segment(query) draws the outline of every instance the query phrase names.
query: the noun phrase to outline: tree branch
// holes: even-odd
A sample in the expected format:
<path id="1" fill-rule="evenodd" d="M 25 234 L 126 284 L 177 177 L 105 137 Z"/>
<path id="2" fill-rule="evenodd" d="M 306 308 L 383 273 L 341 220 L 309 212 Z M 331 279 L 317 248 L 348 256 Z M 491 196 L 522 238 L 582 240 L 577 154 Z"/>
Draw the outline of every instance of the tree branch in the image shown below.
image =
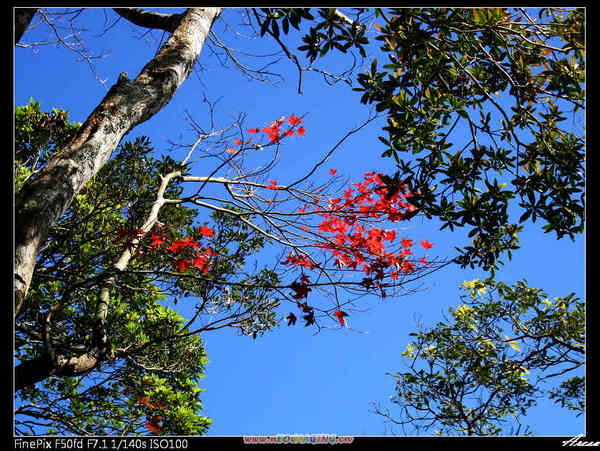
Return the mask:
<path id="1" fill-rule="evenodd" d="M 138 8 L 113 8 L 114 11 L 120 16 L 138 26 L 154 29 L 160 29 L 172 33 L 175 31 L 184 15 L 185 14 L 165 14 L 143 10 Z"/>

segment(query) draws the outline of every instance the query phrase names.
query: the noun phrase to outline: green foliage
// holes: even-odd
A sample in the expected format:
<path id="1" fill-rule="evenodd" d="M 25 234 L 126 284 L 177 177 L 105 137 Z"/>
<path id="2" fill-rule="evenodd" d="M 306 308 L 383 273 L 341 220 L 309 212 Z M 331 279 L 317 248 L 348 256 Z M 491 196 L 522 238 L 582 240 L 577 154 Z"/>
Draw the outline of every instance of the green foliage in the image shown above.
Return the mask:
<path id="1" fill-rule="evenodd" d="M 15 109 L 15 160 L 14 169 L 15 193 L 17 193 L 26 181 L 43 167 L 54 150 L 66 144 L 73 136 L 81 124 L 69 123 L 67 111 L 53 109 L 51 113 L 45 113 L 41 111 L 40 103 L 30 99 L 30 104 Z"/>
<path id="2" fill-rule="evenodd" d="M 144 223 L 164 174 L 182 167 L 170 157 L 154 158 L 148 137 L 121 144 L 111 159 L 79 194 L 54 227 L 40 254 L 24 308 L 16 319 L 15 358 L 24 363 L 55 352 L 67 357 L 77 357 L 92 349 L 100 302 L 100 290 L 107 278 L 113 279 L 105 330 L 113 353 L 92 370 L 76 377 L 52 376 L 17 393 L 16 424 L 18 433 L 31 434 L 45 428 L 50 433 L 85 435 L 159 433 L 185 435 L 205 434 L 211 422 L 201 412 L 199 383 L 207 359 L 199 333 L 231 326 L 254 338 L 277 325 L 279 275 L 268 268 L 248 268 L 247 259 L 268 244 L 263 237 L 229 215 L 216 211 L 207 223 L 215 232 L 209 243 L 201 232 L 196 211 L 174 203 L 165 204 L 158 215 L 167 241 L 189 238 L 210 246 L 214 253 L 207 273 L 195 267 L 183 272 L 173 269 L 177 256 L 151 245 L 149 235 L 142 236 L 126 271 L 116 271 L 113 266 Z M 411 201 L 425 217 L 441 219 L 443 228 L 468 227 L 472 245 L 458 248 L 457 264 L 496 270 L 501 254 L 517 249 L 524 222 L 543 219 L 545 232 L 572 238 L 584 229 L 584 135 L 574 124 L 581 117 L 585 98 L 584 10 L 542 9 L 535 24 L 526 9 L 376 9 L 378 40 L 388 58 L 383 65 L 375 59 L 358 80 L 362 101 L 387 115 L 383 156 L 393 158 L 398 172 L 382 177 L 392 195 L 404 184 L 413 194 Z M 447 322 L 419 332 L 404 354 L 410 362 L 409 371 L 394 375 L 402 418 L 393 422 L 439 433 L 496 435 L 509 426 L 520 432 L 520 419 L 541 395 L 578 414 L 583 412 L 584 379 L 571 373 L 583 364 L 584 306 L 573 294 L 550 301 L 542 290 L 529 288 L 524 281 L 511 286 L 489 280 L 464 283 L 466 303 L 451 311 Z M 281 44 L 281 36 L 300 29 L 301 21 L 314 21 L 299 48 L 311 63 L 334 49 L 345 53 L 353 48 L 366 58 L 367 28 L 361 21 L 361 8 L 353 21 L 331 8 L 264 8 L 253 10 L 262 34 L 269 34 Z M 35 101 L 15 110 L 15 190 L 16 194 L 45 166 L 50 156 L 71 139 L 81 124 L 69 124 L 66 111 L 43 112 Z M 176 178 L 166 189 L 165 199 L 179 199 L 183 191 Z M 190 303 L 195 317 L 186 320 L 174 310 L 180 302 Z M 467 141 L 455 143 L 454 130 L 468 129 Z"/>
<path id="3" fill-rule="evenodd" d="M 528 287 L 525 280 L 510 286 L 490 279 L 465 282 L 462 287 L 468 294 L 462 297 L 464 303 L 449 311 L 450 317 L 433 327 L 411 334 L 414 338 L 403 355 L 409 362 L 409 371 L 392 375 L 396 381 L 396 395 L 391 401 L 401 409 L 401 417 L 394 419 L 389 413 L 379 412 L 398 424 L 411 425 L 418 431 L 435 431 L 439 434 L 497 435 L 503 432 L 522 433 L 520 419 L 539 397 L 546 397 L 581 415 L 584 410 L 584 377 L 571 374 L 584 364 L 585 315 L 584 304 L 572 294 L 551 300 L 543 290 Z"/>
<path id="4" fill-rule="evenodd" d="M 460 248 L 456 261 L 463 266 L 482 266 L 485 270 L 496 269 L 501 254 L 519 248 L 518 233 L 526 220 L 544 219 L 544 232 L 573 238 L 584 229 L 584 135 L 566 118 L 582 119 L 585 91 L 584 9 L 541 9 L 535 22 L 524 9 L 436 9 L 378 9 L 382 24 L 377 26 L 382 51 L 389 59 L 382 67 L 374 58 L 370 69 L 359 75 L 357 91 L 362 92 L 362 102 L 372 104 L 387 115 L 386 136 L 379 137 L 386 147 L 383 156 L 394 158 L 398 171 L 386 180 L 392 191 L 405 183 L 415 195 L 410 201 L 428 218 L 435 217 L 442 221 L 442 228 L 470 227 L 471 246 Z M 465 142 L 454 142 L 453 133 L 462 127 L 468 131 Z M 517 222 L 512 218 L 517 204 L 522 209 Z"/>
<path id="5" fill-rule="evenodd" d="M 89 372 L 73 377 L 52 375 L 36 385 L 26 387 L 17 393 L 16 426 L 20 434 L 32 434 L 44 429 L 49 433 L 83 435 L 158 434 L 195 435 L 206 433 L 211 420 L 201 415 L 199 379 L 203 376 L 206 359 L 200 333 L 226 326 L 238 328 L 243 333 L 256 337 L 278 324 L 274 310 L 279 302 L 270 287 L 278 283 L 277 275 L 268 269 L 246 272 L 246 258 L 261 250 L 266 240 L 226 214 L 216 213 L 209 219 L 215 235 L 209 240 L 201 234 L 196 210 L 169 202 L 160 209 L 157 229 L 169 242 L 187 237 L 211 248 L 215 254 L 206 273 L 194 267 L 183 273 L 174 269 L 178 255 L 151 245 L 150 233 L 142 237 L 125 271 L 117 271 L 114 266 L 145 221 L 156 198 L 162 175 L 180 167 L 169 155 L 159 159 L 149 156 L 153 149 L 147 137 L 139 137 L 118 147 L 114 155 L 75 199 L 58 221 L 40 252 L 25 307 L 16 318 L 15 355 L 18 363 L 32 361 L 53 354 L 72 359 L 93 349 L 100 305 L 100 293 L 105 281 L 112 278 L 105 327 L 111 353 Z M 33 172 L 44 165 L 52 154 L 71 137 L 78 124 L 68 125 L 66 112 L 41 113 L 39 103 L 17 108 L 17 170 Z M 163 194 L 166 199 L 179 199 L 183 190 L 175 178 Z M 187 302 L 194 318 L 183 318 L 175 310 L 177 302 Z M 17 179 L 17 190 L 27 181 Z M 29 426 L 35 417 L 35 430 Z"/>

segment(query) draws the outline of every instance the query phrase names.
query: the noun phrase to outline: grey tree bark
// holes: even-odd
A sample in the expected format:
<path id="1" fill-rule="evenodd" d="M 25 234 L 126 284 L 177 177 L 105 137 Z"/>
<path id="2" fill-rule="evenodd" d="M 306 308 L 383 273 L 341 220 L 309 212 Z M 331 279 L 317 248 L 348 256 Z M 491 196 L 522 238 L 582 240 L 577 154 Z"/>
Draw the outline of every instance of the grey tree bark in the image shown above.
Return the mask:
<path id="1" fill-rule="evenodd" d="M 21 310 L 32 278 L 38 252 L 45 241 L 51 228 L 79 192 L 108 160 L 124 135 L 137 125 L 151 118 L 171 100 L 179 87 L 189 75 L 203 47 L 205 40 L 222 8 L 190 8 L 180 15 L 176 15 L 177 22 L 172 18 L 161 18 L 174 31 L 154 58 L 148 62 L 135 79 L 131 82 L 124 73 L 87 119 L 71 142 L 57 152 L 35 179 L 20 190 L 15 207 L 15 316 Z M 116 12 L 139 25 L 152 27 L 157 15 L 145 15 L 139 10 L 122 11 Z"/>
<path id="2" fill-rule="evenodd" d="M 15 44 L 19 42 L 37 11 L 38 8 L 14 8 L 14 22 Z"/>

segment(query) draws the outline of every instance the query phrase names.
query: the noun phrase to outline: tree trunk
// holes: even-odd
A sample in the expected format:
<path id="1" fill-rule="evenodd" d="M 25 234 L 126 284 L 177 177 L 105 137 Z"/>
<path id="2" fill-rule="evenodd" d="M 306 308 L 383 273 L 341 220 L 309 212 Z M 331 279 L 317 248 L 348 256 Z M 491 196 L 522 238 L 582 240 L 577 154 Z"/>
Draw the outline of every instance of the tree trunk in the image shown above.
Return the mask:
<path id="1" fill-rule="evenodd" d="M 15 8 L 14 13 L 14 34 L 15 32 L 14 40 L 15 44 L 19 42 L 37 11 L 38 8 Z"/>
<path id="2" fill-rule="evenodd" d="M 96 355 L 92 351 L 81 356 L 68 358 L 60 355 L 55 363 L 48 354 L 34 359 L 23 362 L 15 367 L 14 375 L 15 379 L 14 383 L 15 391 L 18 391 L 24 388 L 46 379 L 51 376 L 71 377 L 83 374 L 95 368 L 102 360 L 101 355 Z"/>
<path id="3" fill-rule="evenodd" d="M 87 119 L 71 142 L 58 151 L 34 180 L 22 188 L 16 200 L 15 221 L 15 315 L 19 313 L 30 285 L 39 249 L 46 239 L 51 228 L 71 203 L 74 197 L 104 165 L 125 134 L 137 125 L 149 119 L 169 102 L 179 87 L 189 75 L 198 57 L 215 18 L 220 14 L 222 8 L 190 8 L 181 16 L 178 26 L 156 56 L 148 62 L 134 81 L 130 82 L 124 72 L 117 83 L 113 85 L 105 97 Z"/>

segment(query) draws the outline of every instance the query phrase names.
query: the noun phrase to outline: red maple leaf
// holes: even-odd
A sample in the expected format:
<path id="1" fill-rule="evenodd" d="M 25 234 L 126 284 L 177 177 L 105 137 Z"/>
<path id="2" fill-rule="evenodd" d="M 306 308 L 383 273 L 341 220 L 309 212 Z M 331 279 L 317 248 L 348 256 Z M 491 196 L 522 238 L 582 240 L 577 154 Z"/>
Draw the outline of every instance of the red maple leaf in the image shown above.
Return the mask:
<path id="1" fill-rule="evenodd" d="M 394 241 L 394 240 L 396 236 L 396 231 L 394 230 L 390 230 L 392 231 L 384 231 L 383 238 L 385 240 L 387 240 L 391 242 Z"/>
<path id="2" fill-rule="evenodd" d="M 153 424 L 151 421 L 147 421 L 146 423 L 146 427 L 154 434 L 159 434 L 161 429 L 161 426 L 157 424 Z"/>
<path id="3" fill-rule="evenodd" d="M 344 317 L 348 316 L 348 314 L 340 310 L 336 310 L 333 315 L 336 316 L 342 326 L 346 325 L 345 324 Z"/>
<path id="4" fill-rule="evenodd" d="M 305 136 L 303 135 L 307 132 L 306 131 L 302 125 L 299 129 L 298 127 L 297 134 L 300 136 Z"/>
<path id="5" fill-rule="evenodd" d="M 180 253 L 184 246 L 177 240 L 176 240 L 172 243 L 173 244 L 165 249 L 167 250 L 174 253 Z"/>
<path id="6" fill-rule="evenodd" d="M 290 114 L 292 115 L 288 118 L 288 122 L 293 126 L 300 124 L 300 123 L 302 119 L 301 117 L 295 117 L 294 114 Z"/>
<path id="7" fill-rule="evenodd" d="M 279 129 L 280 123 L 276 122 L 274 124 L 273 122 L 271 127 L 268 127 L 264 126 L 262 130 L 264 133 L 269 135 L 270 143 L 272 144 L 279 141 L 281 137 L 281 134 Z"/>
<path id="8" fill-rule="evenodd" d="M 412 263 L 407 261 L 403 261 L 402 263 L 404 272 L 404 274 L 406 274 L 414 272 L 415 268 L 415 265 Z"/>
<path id="9" fill-rule="evenodd" d="M 183 271 L 186 271 L 188 268 L 190 264 L 189 260 L 186 258 L 182 259 L 177 260 L 176 265 L 177 269 L 179 269 Z"/>
<path id="10" fill-rule="evenodd" d="M 175 242 L 173 243 L 182 248 L 189 247 L 187 248 L 197 249 L 200 247 L 199 243 L 195 242 L 192 237 L 188 237 L 183 239 L 173 241 Z"/>
<path id="11" fill-rule="evenodd" d="M 311 325 L 315 323 L 314 311 L 310 311 L 311 312 L 303 316 L 303 319 L 306 321 L 305 326 L 306 327 Z"/>
<path id="12" fill-rule="evenodd" d="M 303 267 L 309 268 L 314 270 L 315 266 L 306 256 L 298 256 L 294 255 L 290 252 L 286 260 L 281 262 L 282 265 L 297 265 Z"/>
<path id="13" fill-rule="evenodd" d="M 312 290 L 309 286 L 297 282 L 293 282 L 290 286 L 291 289 L 294 290 L 294 294 L 292 296 L 294 299 L 299 300 L 308 296 L 308 293 Z"/>
<path id="14" fill-rule="evenodd" d="M 410 248 L 412 247 L 412 240 L 402 238 L 401 243 L 404 249 L 404 253 L 407 254 L 411 253 L 410 252 Z"/>
<path id="15" fill-rule="evenodd" d="M 198 268 L 205 274 L 207 274 L 210 267 L 207 263 L 208 263 L 209 257 L 206 255 L 200 255 L 195 258 L 193 262 L 193 266 Z"/>
<path id="16" fill-rule="evenodd" d="M 427 250 L 428 249 L 430 249 L 433 245 L 433 243 L 429 243 L 429 241 L 427 240 L 424 241 L 420 240 L 420 243 L 423 248 Z"/>
<path id="17" fill-rule="evenodd" d="M 214 229 L 211 229 L 204 225 L 203 227 L 198 229 L 199 233 L 208 238 L 212 237 L 214 233 Z"/>
<path id="18" fill-rule="evenodd" d="M 250 128 L 246 130 L 250 133 L 256 134 L 259 133 L 259 129 L 258 128 L 254 129 L 252 128 Z"/>
<path id="19" fill-rule="evenodd" d="M 152 232 L 151 235 L 151 239 L 152 241 L 150 245 L 154 248 L 159 248 L 160 244 L 164 243 L 164 235 L 159 233 Z"/>
<path id="20" fill-rule="evenodd" d="M 288 326 L 293 325 L 295 325 L 297 318 L 294 314 L 290 312 L 290 313 L 286 318 L 288 321 Z"/>

